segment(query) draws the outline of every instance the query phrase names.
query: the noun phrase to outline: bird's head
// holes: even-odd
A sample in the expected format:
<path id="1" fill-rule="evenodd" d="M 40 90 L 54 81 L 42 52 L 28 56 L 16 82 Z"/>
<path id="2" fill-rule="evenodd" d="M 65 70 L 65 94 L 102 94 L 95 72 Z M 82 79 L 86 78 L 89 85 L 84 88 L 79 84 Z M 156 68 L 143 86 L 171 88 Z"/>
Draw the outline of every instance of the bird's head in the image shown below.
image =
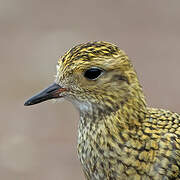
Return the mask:
<path id="1" fill-rule="evenodd" d="M 115 45 L 105 42 L 99 41 L 101 42 L 90 42 L 83 44 L 78 45 L 71 49 L 63 56 L 58 60 L 57 69 L 57 73 L 55 83 L 49 87 L 33 97 L 26 102 L 25 105 L 30 105 L 42 102 L 49 99 L 58 98 L 62 97 L 73 102 L 80 111 L 87 110 L 89 106 L 99 107 L 103 110 L 104 107 L 111 111 L 114 109 L 118 108 L 131 98 L 144 98 L 141 88 L 134 69 L 127 55 Z"/>

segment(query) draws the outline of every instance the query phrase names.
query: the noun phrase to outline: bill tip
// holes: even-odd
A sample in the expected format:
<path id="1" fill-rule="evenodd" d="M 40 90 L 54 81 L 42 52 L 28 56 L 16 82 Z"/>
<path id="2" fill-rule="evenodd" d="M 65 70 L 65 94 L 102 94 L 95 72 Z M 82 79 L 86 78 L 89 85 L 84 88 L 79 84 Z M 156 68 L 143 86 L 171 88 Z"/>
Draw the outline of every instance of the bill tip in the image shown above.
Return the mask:
<path id="1" fill-rule="evenodd" d="M 26 101 L 24 104 L 24 106 L 28 106 L 32 104 L 31 103 L 30 101 Z"/>

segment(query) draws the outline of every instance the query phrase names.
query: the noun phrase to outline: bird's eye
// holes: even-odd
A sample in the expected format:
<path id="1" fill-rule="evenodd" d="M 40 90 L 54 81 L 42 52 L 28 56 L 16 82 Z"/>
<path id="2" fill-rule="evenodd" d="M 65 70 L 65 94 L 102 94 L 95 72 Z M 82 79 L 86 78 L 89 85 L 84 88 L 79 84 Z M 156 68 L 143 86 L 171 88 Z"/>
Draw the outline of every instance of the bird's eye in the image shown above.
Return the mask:
<path id="1" fill-rule="evenodd" d="M 102 74 L 103 70 L 96 67 L 93 67 L 85 71 L 84 76 L 85 77 L 88 79 L 93 80 L 97 79 L 101 74 Z"/>

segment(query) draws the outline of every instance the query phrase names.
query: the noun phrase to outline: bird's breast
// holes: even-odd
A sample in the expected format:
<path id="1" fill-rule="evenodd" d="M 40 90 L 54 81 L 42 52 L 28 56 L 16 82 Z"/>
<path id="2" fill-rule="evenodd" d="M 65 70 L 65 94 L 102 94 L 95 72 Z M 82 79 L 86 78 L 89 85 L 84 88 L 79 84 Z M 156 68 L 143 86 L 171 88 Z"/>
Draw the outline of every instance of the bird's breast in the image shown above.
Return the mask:
<path id="1" fill-rule="evenodd" d="M 108 161 L 104 159 L 106 159 L 106 144 L 105 139 L 103 135 L 102 128 L 100 124 L 99 125 L 90 123 L 87 123 L 85 126 L 83 122 L 79 123 L 78 136 L 78 155 L 81 163 L 83 167 L 84 172 L 88 179 L 104 179 L 107 177 Z"/>

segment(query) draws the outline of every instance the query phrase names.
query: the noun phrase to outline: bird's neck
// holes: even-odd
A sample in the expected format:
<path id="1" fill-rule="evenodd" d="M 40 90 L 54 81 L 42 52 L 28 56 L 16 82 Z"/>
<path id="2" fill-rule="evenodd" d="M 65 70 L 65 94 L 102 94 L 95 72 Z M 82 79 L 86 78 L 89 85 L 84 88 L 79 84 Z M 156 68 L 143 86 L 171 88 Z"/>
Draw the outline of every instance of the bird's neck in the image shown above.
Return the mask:
<path id="1" fill-rule="evenodd" d="M 142 140 L 142 123 L 145 118 L 147 111 L 144 96 L 138 95 L 127 99 L 123 102 L 118 102 L 118 97 L 114 105 L 111 107 L 115 108 L 109 108 L 105 105 L 95 104 L 86 102 L 85 104 L 81 104 L 82 106 L 80 110 L 80 117 L 78 135 L 78 154 L 85 173 L 88 179 L 93 179 L 91 177 L 91 173 L 94 174 L 94 170 L 90 167 L 98 167 L 100 172 L 103 176 L 101 177 L 109 177 L 106 173 L 110 170 L 109 167 L 115 168 L 120 167 L 112 164 L 111 159 L 119 160 L 119 162 L 127 163 L 126 158 L 131 156 L 131 159 L 134 159 L 133 154 L 129 154 L 130 151 L 127 150 L 127 147 L 138 148 L 139 144 L 144 145 L 145 140 Z M 123 173 L 123 169 L 115 169 L 121 174 Z M 100 164 L 105 168 L 100 168 L 100 165 L 98 166 L 98 162 Z M 99 176 L 99 174 L 96 175 Z"/>
<path id="2" fill-rule="evenodd" d="M 121 98 L 117 98 L 110 106 L 110 102 L 106 102 L 94 104 L 95 103 L 86 102 L 82 103 L 79 107 L 80 113 L 80 124 L 84 127 L 86 127 L 86 125 L 90 124 L 97 127 L 98 129 L 98 124 L 103 124 L 105 123 L 108 127 L 114 131 L 114 129 L 118 129 L 119 131 L 136 129 L 140 127 L 147 114 L 147 110 L 146 103 L 143 93 L 142 93 L 141 87 L 138 94 L 136 89 L 136 94 L 135 96 L 132 92 L 132 96 L 129 96 L 122 101 Z"/>
<path id="3" fill-rule="evenodd" d="M 143 102 L 128 100 L 125 104 L 115 105 L 114 109 L 107 109 L 107 107 L 106 106 L 103 110 L 102 106 L 98 105 L 89 104 L 87 103 L 82 105 L 82 108 L 80 112 L 80 123 L 84 128 L 88 125 L 91 124 L 92 126 L 96 126 L 98 129 L 98 125 L 106 124 L 109 129 L 113 131 L 116 129 L 118 131 L 128 130 L 130 131 L 134 129 L 138 129 L 142 124 L 143 120 L 144 120 L 147 113 L 147 110 Z"/>

